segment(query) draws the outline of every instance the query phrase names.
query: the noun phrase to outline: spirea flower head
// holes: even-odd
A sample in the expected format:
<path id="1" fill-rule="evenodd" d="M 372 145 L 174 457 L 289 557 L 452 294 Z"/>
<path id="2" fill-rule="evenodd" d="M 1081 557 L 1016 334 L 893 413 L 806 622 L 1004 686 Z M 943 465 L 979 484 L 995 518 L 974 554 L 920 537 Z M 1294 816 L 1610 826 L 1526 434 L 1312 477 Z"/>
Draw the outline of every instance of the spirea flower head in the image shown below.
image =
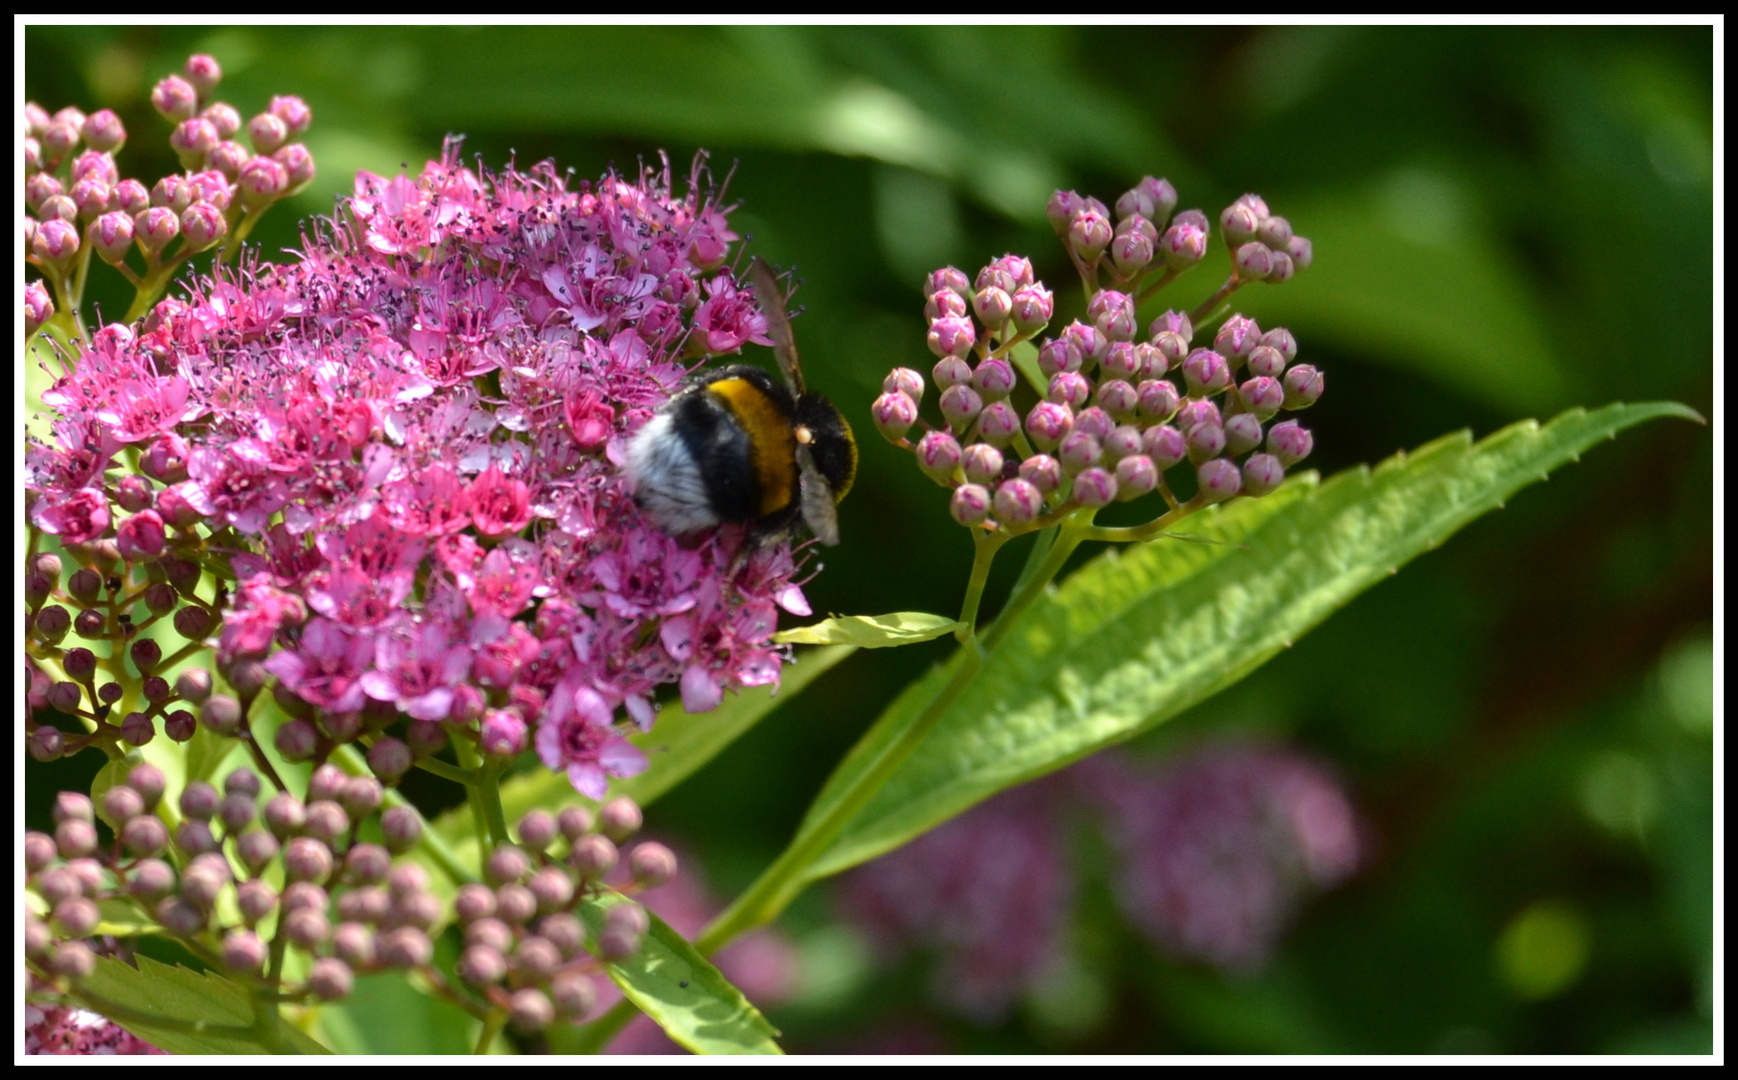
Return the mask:
<path id="1" fill-rule="evenodd" d="M 621 472 L 625 443 L 706 356 L 765 339 L 766 321 L 722 257 L 735 237 L 698 161 L 682 192 L 665 166 L 573 184 L 550 164 L 493 173 L 463 165 L 454 146 L 415 177 L 361 175 L 337 217 L 310 232 L 295 264 L 220 272 L 156 307 L 139 327 L 105 326 L 43 398 L 57 413 L 54 438 L 27 451 L 31 523 L 69 545 L 120 537 L 120 556 L 155 579 L 170 578 L 170 562 L 200 563 L 235 582 L 225 604 L 210 604 L 220 666 L 258 665 L 298 719 L 279 728 L 279 750 L 303 759 L 393 720 L 442 725 L 496 753 L 529 746 L 589 797 L 646 764 L 618 726 L 650 727 L 658 686 L 676 683 L 690 712 L 713 708 L 728 689 L 776 683 L 784 655 L 771 641 L 779 609 L 807 614 L 788 543 L 743 550 L 743 531 L 732 526 L 683 544 L 641 519 Z M 146 480 L 122 505 L 116 474 L 123 450 L 139 453 Z"/>
<path id="2" fill-rule="evenodd" d="M 925 284 L 925 311 L 941 423 L 933 427 L 920 416 L 924 375 L 907 367 L 894 370 L 871 409 L 877 428 L 896 445 L 914 449 L 923 472 L 952 491 L 949 510 L 962 525 L 1020 533 L 1052 525 L 1071 512 L 1160 493 L 1173 517 L 1243 494 L 1258 496 L 1273 490 L 1308 449 L 1309 437 L 1292 419 L 1273 424 L 1278 412 L 1308 407 L 1325 388 L 1321 371 L 1295 361 L 1297 341 L 1283 328 L 1266 330 L 1235 312 L 1210 332 L 1206 326 L 1227 314 L 1222 302 L 1251 281 L 1282 282 L 1310 264 L 1311 246 L 1257 196 L 1243 196 L 1220 216 L 1232 257 L 1230 275 L 1218 291 L 1191 312 L 1166 311 L 1143 326 L 1137 309 L 1209 251 L 1209 219 L 1198 209 L 1175 213 L 1177 194 L 1167 181 L 1148 177 L 1118 199 L 1115 210 L 1072 192 L 1056 192 L 1047 211 L 1089 296 L 1081 316 L 1046 337 L 1055 301 L 1025 258 L 1007 255 L 983 267 L 973 280 L 952 266 L 932 273 Z M 1001 473 L 987 476 L 973 450 L 986 445 L 998 451 Z M 1029 391 L 1016 394 L 1016 366 L 1034 380 Z"/>

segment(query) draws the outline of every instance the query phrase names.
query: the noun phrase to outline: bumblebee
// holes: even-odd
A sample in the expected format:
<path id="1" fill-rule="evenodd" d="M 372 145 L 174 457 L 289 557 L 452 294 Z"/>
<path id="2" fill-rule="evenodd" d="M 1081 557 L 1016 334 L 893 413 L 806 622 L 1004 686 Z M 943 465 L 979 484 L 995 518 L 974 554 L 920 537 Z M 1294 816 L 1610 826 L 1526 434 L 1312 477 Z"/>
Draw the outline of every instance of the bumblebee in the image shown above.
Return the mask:
<path id="1" fill-rule="evenodd" d="M 854 483 L 858 451 L 849 425 L 828 399 L 806 391 L 790 329 L 785 297 L 770 266 L 757 257 L 750 268 L 755 297 L 765 316 L 783 382 L 752 366 L 733 365 L 696 376 L 634 435 L 627 448 L 626 470 L 639 508 L 658 527 L 675 536 L 685 536 L 727 522 L 747 522 L 756 541 L 764 544 L 794 534 L 801 523 L 824 545 L 839 543 L 836 506 Z"/>

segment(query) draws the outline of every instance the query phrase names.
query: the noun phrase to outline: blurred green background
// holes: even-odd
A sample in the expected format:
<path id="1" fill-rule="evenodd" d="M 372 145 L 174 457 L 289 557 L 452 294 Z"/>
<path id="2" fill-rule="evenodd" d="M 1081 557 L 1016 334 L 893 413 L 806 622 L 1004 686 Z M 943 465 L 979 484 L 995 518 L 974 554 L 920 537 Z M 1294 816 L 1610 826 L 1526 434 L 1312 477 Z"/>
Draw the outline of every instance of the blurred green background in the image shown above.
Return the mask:
<path id="1" fill-rule="evenodd" d="M 1709 27 L 1524 29 L 1240 28 L 523 28 L 27 28 L 25 92 L 48 109 L 113 107 L 132 132 L 121 168 L 148 181 L 175 167 L 147 93 L 192 51 L 216 54 L 227 74 L 218 95 L 250 116 L 280 92 L 310 103 L 318 181 L 253 235 L 271 253 L 296 244 L 299 217 L 329 211 L 356 171 L 416 171 L 452 132 L 489 166 L 549 158 L 585 177 L 667 152 L 679 170 L 704 147 L 757 251 L 804 277 L 797 332 L 810 381 L 839 404 L 863 436 L 862 476 L 841 514 L 845 541 L 807 591 L 820 612 L 955 611 L 971 554 L 941 492 L 872 432 L 867 408 L 890 366 L 928 367 L 918 285 L 929 268 L 1024 252 L 1058 293 L 1059 322 L 1078 314 L 1067 263 L 1042 214 L 1058 185 L 1112 201 L 1144 173 L 1165 176 L 1208 215 L 1254 190 L 1315 242 L 1315 268 L 1284 287 L 1246 290 L 1238 306 L 1265 325 L 1287 324 L 1331 385 L 1309 420 L 1323 473 L 1378 459 L 1461 427 L 1480 433 L 1573 406 L 1671 397 L 1712 416 L 1713 40 Z M 1171 963 L 1118 927 L 1081 914 L 1081 992 L 1041 996 L 992 1029 L 925 1016 L 942 1045 L 964 1052 L 1708 1052 L 1713 1037 L 1713 441 L 1707 428 L 1664 422 L 1625 434 L 1374 590 L 1237 687 L 1143 740 L 1150 751 L 1228 731 L 1277 736 L 1337 764 L 1370 828 L 1372 860 L 1352 883 L 1313 902 L 1265 972 L 1237 980 Z M 779 850 L 826 771 L 900 686 L 944 653 L 939 645 L 861 654 L 807 691 L 652 812 L 652 825 L 697 852 L 721 895 L 740 887 Z M 817 889 L 784 920 L 805 962 L 796 1000 L 772 1014 L 793 1049 L 829 1049 L 921 1009 L 919 982 L 869 970 Z M 1218 283 L 1204 268 L 1177 287 L 1193 303 Z M 117 312 L 124 295 L 93 274 L 93 300 Z"/>

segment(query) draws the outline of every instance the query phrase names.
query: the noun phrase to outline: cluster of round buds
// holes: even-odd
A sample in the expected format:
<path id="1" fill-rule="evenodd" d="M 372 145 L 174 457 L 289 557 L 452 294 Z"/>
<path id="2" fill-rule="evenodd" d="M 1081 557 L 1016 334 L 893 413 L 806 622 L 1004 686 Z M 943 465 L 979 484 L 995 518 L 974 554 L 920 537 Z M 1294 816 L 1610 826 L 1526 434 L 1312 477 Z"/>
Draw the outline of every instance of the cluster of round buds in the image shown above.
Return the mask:
<path id="1" fill-rule="evenodd" d="M 128 905 L 209 961 L 240 978 L 264 981 L 271 941 L 278 938 L 309 956 L 304 980 L 275 988 L 290 999 L 335 1000 L 349 994 L 356 973 L 427 966 L 433 953 L 430 931 L 446 921 L 445 905 L 428 888 L 427 873 L 414 864 L 392 862 L 421 838 L 422 823 L 414 811 L 399 807 L 379 812 L 385 791 L 373 777 L 351 777 L 329 764 L 314 771 L 305 801 L 285 792 L 263 798 L 259 776 L 244 767 L 229 772 L 218 787 L 198 781 L 187 784 L 170 807 L 162 771 L 142 763 L 97 800 L 64 791 L 56 798 L 54 834 L 28 833 L 24 841 L 27 882 L 26 959 L 39 979 L 77 981 L 94 969 L 96 955 L 87 940 L 101 921 L 99 905 L 111 901 Z M 376 818 L 381 843 L 357 840 L 363 821 Z M 105 844 L 97 829 L 99 819 L 111 829 L 113 840 Z"/>
<path id="2" fill-rule="evenodd" d="M 1010 255 L 989 264 L 972 281 L 952 266 L 932 273 L 924 289 L 941 424 L 931 426 L 918 415 L 927 380 L 913 368 L 894 369 L 872 411 L 885 437 L 913 450 L 924 473 L 952 491 L 952 514 L 962 524 L 1020 532 L 1037 528 L 1076 508 L 1094 508 L 1159 492 L 1173 509 L 1209 505 L 1241 493 L 1265 495 L 1311 450 L 1311 435 L 1280 413 L 1307 407 L 1321 397 L 1324 376 L 1312 365 L 1295 363 L 1298 343 L 1283 327 L 1265 331 L 1250 319 L 1235 313 L 1199 344 L 1197 324 L 1236 288 L 1250 280 L 1281 280 L 1308 263 L 1309 247 L 1256 196 L 1244 196 L 1222 216 L 1241 228 L 1248 220 L 1266 261 L 1239 249 L 1231 275 L 1213 299 L 1192 312 L 1167 311 L 1140 330 L 1137 303 L 1203 254 L 1209 222 L 1198 210 L 1172 214 L 1177 195 L 1167 182 L 1148 177 L 1118 200 L 1114 217 L 1100 202 L 1061 191 L 1050 201 L 1051 218 L 1089 288 L 1085 317 L 1038 341 L 1027 374 L 1037 374 L 1036 402 L 1023 402 L 1014 349 L 1045 327 L 1051 313 L 1051 293 L 1034 279 L 1027 259 Z M 1193 494 L 1174 495 L 1175 468 L 1192 472 Z M 907 435 L 921 424 L 924 432 L 913 443 Z M 1159 277 L 1141 291 L 1149 272 Z"/>
<path id="3" fill-rule="evenodd" d="M 152 106 L 173 126 L 168 140 L 183 169 L 149 183 L 122 176 L 114 159 L 128 135 L 118 115 L 106 109 L 88 115 L 72 105 L 52 114 L 33 102 L 25 104 L 25 257 L 45 278 L 26 287 L 27 336 L 54 316 L 56 302 L 76 308 L 84 271 L 92 253 L 132 275 L 141 289 L 161 290 L 176 264 L 217 244 L 233 230 L 243 234 L 268 206 L 307 187 L 316 175 L 313 157 L 300 139 L 311 123 L 311 111 L 299 97 L 276 97 L 264 111 L 245 122 L 235 107 L 211 97 L 222 74 L 214 57 L 190 56 L 181 74 L 164 78 L 151 93 Z M 143 276 L 124 265 L 135 245 L 145 266 Z"/>
<path id="4" fill-rule="evenodd" d="M 28 750 L 42 762 L 92 746 L 120 752 L 146 745 L 160 733 L 185 743 L 201 723 L 219 733 L 234 735 L 266 678 L 257 662 L 232 664 L 224 673 L 235 694 L 215 693 L 212 672 L 198 668 L 175 669 L 186 655 L 203 648 L 220 619 L 225 599 L 221 589 L 208 598 L 200 596 L 201 565 L 176 551 L 173 508 L 157 498 L 143 476 L 127 476 L 117 483 L 117 504 L 131 515 L 121 520 L 114 536 L 33 555 L 26 566 L 27 689 L 25 727 Z M 110 509 L 93 500 L 88 512 L 102 515 L 106 527 Z"/>
<path id="5" fill-rule="evenodd" d="M 638 954 L 651 922 L 644 907 L 623 895 L 667 883 L 676 873 L 676 858 L 664 844 L 640 842 L 626 856 L 632 884 L 618 891 L 602 884 L 621 861 L 620 845 L 639 828 L 642 813 L 632 801 L 622 798 L 605 803 L 596 813 L 575 805 L 553 816 L 540 810 L 527 813 L 517 825 L 518 845 L 500 845 L 485 860 L 483 882 L 461 886 L 453 906 L 465 942 L 455 970 L 459 980 L 486 1001 L 485 1007 L 502 1010 L 518 1031 L 535 1032 L 558 1020 L 582 1023 L 598 1006 L 600 977 L 606 965 Z M 590 928 L 575 911 L 580 901 L 595 897 L 610 897 L 598 926 Z"/>

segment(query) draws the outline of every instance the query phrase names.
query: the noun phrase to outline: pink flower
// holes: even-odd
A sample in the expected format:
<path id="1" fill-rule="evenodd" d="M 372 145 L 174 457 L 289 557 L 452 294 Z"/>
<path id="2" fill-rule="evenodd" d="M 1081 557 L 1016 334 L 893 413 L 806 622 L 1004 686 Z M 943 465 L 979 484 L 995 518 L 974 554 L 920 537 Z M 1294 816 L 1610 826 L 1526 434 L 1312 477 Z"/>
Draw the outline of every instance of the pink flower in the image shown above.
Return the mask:
<path id="1" fill-rule="evenodd" d="M 102 490 L 95 488 L 81 488 L 61 498 L 51 495 L 38 500 L 32 510 L 32 522 L 44 532 L 58 536 L 66 543 L 81 543 L 96 539 L 105 533 L 110 522 L 107 497 Z"/>
<path id="2" fill-rule="evenodd" d="M 576 790 L 590 798 L 601 799 L 606 794 L 608 777 L 628 777 L 644 771 L 648 764 L 644 753 L 613 731 L 609 724 L 613 710 L 596 692 L 586 687 L 573 688 L 570 683 L 564 682 L 556 687 L 536 736 L 536 746 L 540 758 L 548 768 L 565 770 Z"/>

